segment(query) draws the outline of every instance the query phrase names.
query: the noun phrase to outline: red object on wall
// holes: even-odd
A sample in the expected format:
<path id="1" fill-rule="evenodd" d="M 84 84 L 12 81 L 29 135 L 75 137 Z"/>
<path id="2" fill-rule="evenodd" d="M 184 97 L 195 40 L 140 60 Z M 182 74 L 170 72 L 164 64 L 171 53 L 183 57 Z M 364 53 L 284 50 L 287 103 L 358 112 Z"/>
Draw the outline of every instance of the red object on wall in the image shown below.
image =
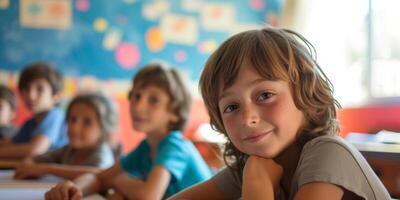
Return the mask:
<path id="1" fill-rule="evenodd" d="M 380 106 L 370 106 L 355 108 L 346 108 L 338 110 L 338 116 L 340 123 L 341 127 L 340 136 L 345 137 L 349 132 L 370 133 L 375 133 L 379 131 L 384 129 L 393 131 L 400 132 L 400 105 L 384 105 Z"/>

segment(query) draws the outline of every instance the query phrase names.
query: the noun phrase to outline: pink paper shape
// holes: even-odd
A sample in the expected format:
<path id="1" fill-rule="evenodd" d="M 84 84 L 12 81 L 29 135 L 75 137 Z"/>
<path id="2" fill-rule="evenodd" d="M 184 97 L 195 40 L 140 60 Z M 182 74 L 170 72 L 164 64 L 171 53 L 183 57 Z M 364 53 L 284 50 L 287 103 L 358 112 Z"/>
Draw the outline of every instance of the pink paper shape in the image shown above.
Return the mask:
<path id="1" fill-rule="evenodd" d="M 124 68 L 128 69 L 132 69 L 133 68 L 139 63 L 140 57 L 140 52 L 137 46 L 133 44 L 127 43 L 121 43 L 117 48 L 115 54 L 115 58 L 118 64 Z"/>

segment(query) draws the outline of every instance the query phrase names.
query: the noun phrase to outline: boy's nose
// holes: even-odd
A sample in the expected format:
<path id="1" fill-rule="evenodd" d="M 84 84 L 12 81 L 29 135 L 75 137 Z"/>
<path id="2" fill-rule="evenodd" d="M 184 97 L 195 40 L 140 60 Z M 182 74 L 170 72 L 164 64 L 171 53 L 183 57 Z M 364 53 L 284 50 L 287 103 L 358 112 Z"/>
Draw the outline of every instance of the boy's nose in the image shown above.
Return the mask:
<path id="1" fill-rule="evenodd" d="M 37 98 L 37 92 L 33 89 L 28 89 L 26 92 L 29 99 L 29 100 L 33 100 Z"/>
<path id="2" fill-rule="evenodd" d="M 252 106 L 243 106 L 242 111 L 242 122 L 244 126 L 250 126 L 248 127 L 254 126 L 259 123 L 260 120 L 259 115 L 256 109 Z"/>
<path id="3" fill-rule="evenodd" d="M 73 134 L 74 136 L 77 132 L 78 134 L 80 130 L 80 127 L 78 123 L 70 123 L 69 125 L 68 123 L 69 134 Z"/>
<path id="4" fill-rule="evenodd" d="M 141 111 L 146 109 L 147 105 L 145 100 L 144 99 L 140 99 L 138 100 L 132 105 L 135 111 Z"/>

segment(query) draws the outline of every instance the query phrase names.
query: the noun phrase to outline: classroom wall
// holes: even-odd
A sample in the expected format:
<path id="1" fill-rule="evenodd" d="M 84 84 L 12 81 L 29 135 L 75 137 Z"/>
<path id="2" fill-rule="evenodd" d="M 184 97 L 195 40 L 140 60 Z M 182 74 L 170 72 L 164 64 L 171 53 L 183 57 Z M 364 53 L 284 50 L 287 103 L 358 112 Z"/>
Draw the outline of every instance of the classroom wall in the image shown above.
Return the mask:
<path id="1" fill-rule="evenodd" d="M 113 97 L 119 108 L 121 121 L 119 131 L 115 134 L 115 138 L 123 143 L 123 152 L 127 152 L 136 146 L 143 135 L 134 131 L 130 123 L 129 110 L 126 94 L 130 87 L 130 80 L 139 69 L 147 63 L 155 61 L 164 61 L 186 73 L 189 86 L 194 93 L 195 99 L 186 135 L 190 137 L 200 124 L 209 120 L 203 104 L 197 93 L 197 84 L 203 65 L 212 52 L 229 36 L 243 30 L 263 27 L 266 23 L 272 25 L 279 25 L 281 17 L 283 0 L 246 0 L 234 1 L 212 0 L 120 0 L 116 1 L 104 0 L 0 0 L 0 82 L 9 86 L 15 90 L 19 72 L 28 63 L 39 60 L 52 62 L 65 76 L 64 98 L 68 99 L 80 91 L 87 91 L 100 90 Z M 15 123 L 19 125 L 30 115 L 20 102 Z"/>
<path id="2" fill-rule="evenodd" d="M 262 27 L 265 23 L 278 24 L 282 5 L 281 0 L 254 0 L 230 1 L 214 0 L 210 1 L 190 0 L 147 0 L 121 0 L 117 1 L 99 0 L 12 0 L 6 5 L 0 7 L 0 68 L 12 71 L 20 71 L 26 63 L 38 60 L 52 61 L 64 74 L 75 77 L 92 76 L 102 80 L 109 79 L 130 79 L 140 67 L 152 61 L 159 60 L 166 61 L 172 65 L 187 72 L 191 80 L 197 80 L 205 61 L 218 45 L 230 35 L 246 29 Z"/>

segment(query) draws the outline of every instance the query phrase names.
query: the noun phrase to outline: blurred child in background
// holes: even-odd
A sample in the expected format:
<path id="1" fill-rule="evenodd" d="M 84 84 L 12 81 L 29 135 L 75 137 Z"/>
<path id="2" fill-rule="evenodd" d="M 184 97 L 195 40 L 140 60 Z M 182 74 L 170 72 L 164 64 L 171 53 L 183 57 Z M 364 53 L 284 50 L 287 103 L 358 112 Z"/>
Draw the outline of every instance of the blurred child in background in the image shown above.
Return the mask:
<path id="1" fill-rule="evenodd" d="M 145 67 L 137 73 L 133 81 L 133 87 L 129 96 L 132 122 L 135 129 L 146 134 L 147 138 L 142 141 L 137 148 L 119 160 L 110 168 L 96 174 L 87 174 L 77 178 L 74 182 L 68 181 L 59 184 L 46 193 L 46 199 L 69 199 L 80 198 L 85 195 L 98 192 L 105 192 L 112 188 L 114 192 L 109 198 L 120 197 L 131 199 L 159 199 L 167 197 L 189 186 L 207 179 L 211 176 L 210 170 L 193 144 L 182 137 L 182 132 L 188 117 L 190 106 L 190 96 L 181 78 L 176 70 L 167 68 L 159 64 L 152 64 Z"/>
<path id="2" fill-rule="evenodd" d="M 74 98 L 70 104 L 67 111 L 68 132 L 69 144 L 60 148 L 38 156 L 33 157 L 33 161 L 26 161 L 16 169 L 15 178 L 19 179 L 32 178 L 36 178 L 48 174 L 58 176 L 67 179 L 73 179 L 84 173 L 95 172 L 99 169 L 104 169 L 114 165 L 114 160 L 113 153 L 109 144 L 109 136 L 116 128 L 118 121 L 118 117 L 115 106 L 110 100 L 101 94 L 93 93 L 89 94 L 82 94 Z"/>
<path id="3" fill-rule="evenodd" d="M 14 94 L 10 89 L 3 85 L 0 85 L 0 140 L 10 140 L 15 134 L 17 129 L 16 128 L 13 124 L 12 120 L 13 120 L 15 116 L 16 106 L 16 98 Z"/>
<path id="4" fill-rule="evenodd" d="M 48 150 L 58 148 L 67 143 L 67 138 L 65 120 L 65 114 L 63 110 L 56 107 L 56 105 L 60 98 L 61 92 L 63 88 L 63 80 L 61 75 L 57 70 L 47 63 L 41 62 L 33 63 L 24 68 L 20 76 L 18 84 L 18 88 L 23 101 L 28 110 L 32 113 L 33 117 L 25 122 L 11 142 L 0 147 L 0 158 L 23 158 L 42 154 L 48 151 Z"/>

